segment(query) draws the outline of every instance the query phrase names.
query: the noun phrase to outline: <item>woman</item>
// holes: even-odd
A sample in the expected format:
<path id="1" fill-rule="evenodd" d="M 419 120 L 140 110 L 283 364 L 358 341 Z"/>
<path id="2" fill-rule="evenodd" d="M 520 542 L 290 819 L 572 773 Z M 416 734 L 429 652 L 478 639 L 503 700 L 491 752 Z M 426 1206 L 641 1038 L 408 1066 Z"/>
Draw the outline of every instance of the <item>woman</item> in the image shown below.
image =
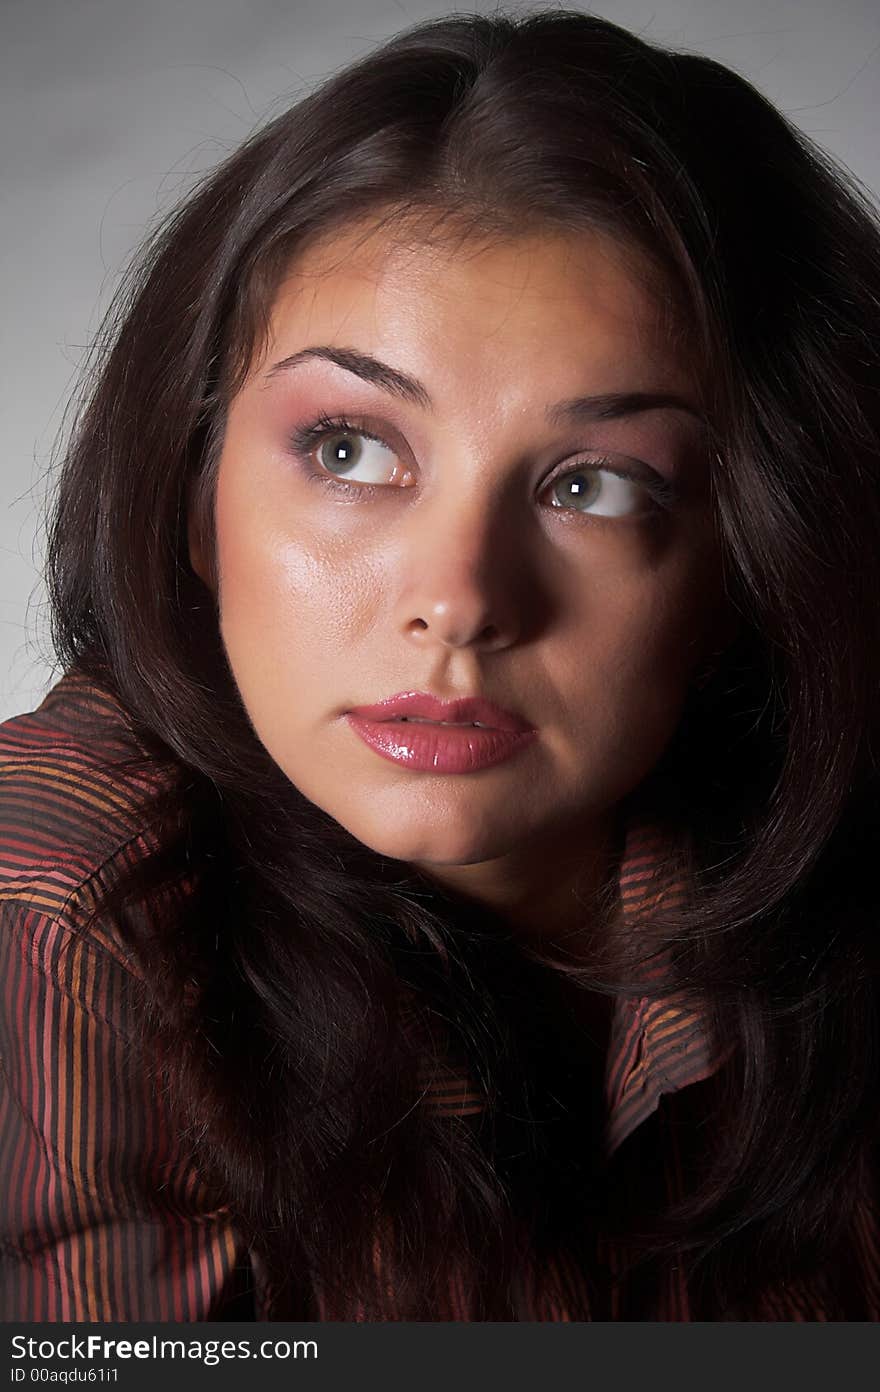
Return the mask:
<path id="1" fill-rule="evenodd" d="M 707 58 L 670 53 L 594 16 L 557 10 L 523 18 L 458 16 L 417 26 L 355 63 L 256 134 L 198 187 L 147 247 L 108 328 L 57 485 L 47 568 L 61 678 L 38 709 L 3 726 L 5 1317 L 39 1319 L 821 1320 L 878 1318 L 876 946 L 872 855 L 877 833 L 880 230 L 872 202 L 744 80 Z"/>

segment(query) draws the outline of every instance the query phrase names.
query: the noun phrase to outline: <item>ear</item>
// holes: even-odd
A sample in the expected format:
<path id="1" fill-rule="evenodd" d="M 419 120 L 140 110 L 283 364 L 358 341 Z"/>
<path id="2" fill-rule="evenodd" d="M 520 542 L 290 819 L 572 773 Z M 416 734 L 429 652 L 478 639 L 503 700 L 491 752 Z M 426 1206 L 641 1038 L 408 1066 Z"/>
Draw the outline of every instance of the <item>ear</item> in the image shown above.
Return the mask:
<path id="1" fill-rule="evenodd" d="M 730 601 L 725 597 L 705 635 L 702 654 L 694 675 L 694 683 L 698 690 L 709 682 L 722 663 L 727 652 L 734 644 L 743 630 L 744 618 Z"/>
<path id="2" fill-rule="evenodd" d="M 737 610 L 729 599 L 725 598 L 718 619 L 715 644 L 716 651 L 725 651 L 732 645 L 742 632 L 744 621 L 742 614 Z"/>
<path id="3" fill-rule="evenodd" d="M 209 589 L 213 590 L 214 586 L 202 530 L 202 519 L 200 514 L 197 479 L 193 478 L 189 484 L 187 492 L 187 530 L 190 565 L 195 573 Z"/>

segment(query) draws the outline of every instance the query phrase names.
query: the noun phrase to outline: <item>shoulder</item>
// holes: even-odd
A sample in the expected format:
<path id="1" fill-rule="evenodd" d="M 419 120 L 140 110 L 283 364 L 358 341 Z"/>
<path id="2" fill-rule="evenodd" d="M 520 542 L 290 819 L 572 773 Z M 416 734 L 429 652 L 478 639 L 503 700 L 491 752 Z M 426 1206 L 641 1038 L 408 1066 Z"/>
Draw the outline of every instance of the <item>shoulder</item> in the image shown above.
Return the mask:
<path id="1" fill-rule="evenodd" d="M 227 1317 L 228 1304 L 250 1279 L 249 1255 L 228 1198 L 195 1156 L 189 1124 L 169 1089 L 156 1039 L 151 990 L 127 945 L 126 931 L 115 912 L 92 920 L 90 910 L 118 876 L 162 849 L 156 832 L 158 792 L 167 790 L 171 774 L 144 759 L 122 708 L 109 694 L 70 674 L 54 685 L 38 708 L 0 724 L 0 1137 L 0 1320 L 35 1321 L 131 1320 L 188 1321 Z"/>
<path id="2" fill-rule="evenodd" d="M 68 673 L 55 683 L 36 709 L 0 722 L 0 932 L 8 951 L 10 934 L 26 951 L 35 952 L 37 936 L 53 958 L 100 886 L 112 884 L 117 873 L 157 850 L 155 823 L 157 795 L 168 787 L 169 773 L 143 762 L 143 750 L 132 732 L 126 713 L 114 696 L 79 673 Z M 88 945 L 129 965 L 128 953 L 109 925 L 89 930 Z"/>

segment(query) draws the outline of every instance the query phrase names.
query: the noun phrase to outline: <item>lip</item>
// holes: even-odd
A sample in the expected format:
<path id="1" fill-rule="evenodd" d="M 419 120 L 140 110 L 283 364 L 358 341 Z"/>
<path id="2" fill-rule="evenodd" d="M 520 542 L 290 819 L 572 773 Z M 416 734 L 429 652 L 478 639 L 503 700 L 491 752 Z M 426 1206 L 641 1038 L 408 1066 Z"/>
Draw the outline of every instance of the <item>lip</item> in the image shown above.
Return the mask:
<path id="1" fill-rule="evenodd" d="M 392 721 L 407 717 L 442 723 L 468 724 L 476 722 L 493 730 L 514 733 L 523 733 L 533 730 L 532 726 L 517 714 L 509 711 L 482 697 L 469 697 L 447 701 L 424 692 L 410 691 L 396 694 L 376 704 L 355 707 L 347 714 L 377 722 Z"/>
<path id="2" fill-rule="evenodd" d="M 346 713 L 349 725 L 369 747 L 382 757 L 412 770 L 448 774 L 476 772 L 507 760 L 537 737 L 537 730 L 516 714 L 503 709 L 482 698 L 464 698 L 452 701 L 443 701 L 427 693 L 410 692 L 399 694 L 375 705 L 354 708 Z M 421 717 L 409 724 L 401 717 Z M 482 728 L 474 727 L 472 721 L 479 721 Z"/>

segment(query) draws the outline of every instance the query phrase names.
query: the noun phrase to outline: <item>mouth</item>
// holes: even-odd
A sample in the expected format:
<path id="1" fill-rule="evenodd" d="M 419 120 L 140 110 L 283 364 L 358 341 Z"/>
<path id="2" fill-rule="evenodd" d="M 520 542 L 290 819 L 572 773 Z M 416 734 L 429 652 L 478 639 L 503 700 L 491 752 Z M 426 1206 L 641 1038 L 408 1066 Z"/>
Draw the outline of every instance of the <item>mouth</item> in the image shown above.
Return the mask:
<path id="1" fill-rule="evenodd" d="M 409 770 L 443 775 L 472 774 L 509 760 L 537 738 L 537 731 L 531 727 L 502 728 L 477 720 L 444 720 L 422 715 L 400 714 L 365 714 L 363 710 L 348 712 L 348 721 L 355 733 L 379 756 Z"/>
<path id="2" fill-rule="evenodd" d="M 425 717 L 401 715 L 389 718 L 381 723 L 390 723 L 401 724 L 408 723 L 460 728 L 490 729 L 497 728 L 481 722 L 473 721 L 469 722 L 445 720 L 439 721 Z"/>
<path id="3" fill-rule="evenodd" d="M 520 715 L 480 695 L 466 696 L 448 699 L 423 691 L 400 692 L 375 704 L 352 708 L 348 713 L 355 717 L 383 724 L 430 726 L 480 730 L 521 734 L 533 730 L 533 726 Z"/>

